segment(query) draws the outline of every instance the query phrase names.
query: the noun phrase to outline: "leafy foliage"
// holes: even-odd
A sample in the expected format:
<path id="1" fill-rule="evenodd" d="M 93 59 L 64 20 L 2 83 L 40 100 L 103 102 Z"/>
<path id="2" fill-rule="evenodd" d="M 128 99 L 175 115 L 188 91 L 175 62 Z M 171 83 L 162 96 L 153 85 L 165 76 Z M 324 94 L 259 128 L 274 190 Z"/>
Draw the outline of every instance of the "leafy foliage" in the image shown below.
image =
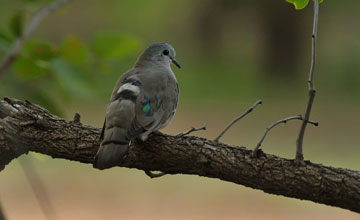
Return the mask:
<path id="1" fill-rule="evenodd" d="M 13 96 L 23 99 L 28 99 L 39 104 L 44 106 L 56 114 L 62 115 L 62 109 L 60 103 L 78 99 L 92 99 L 102 95 L 107 97 L 111 92 L 112 88 L 103 85 L 114 84 L 119 76 L 118 72 L 122 72 L 129 67 L 127 61 L 130 57 L 132 61 L 137 51 L 142 46 L 141 41 L 131 36 L 126 36 L 122 34 L 106 33 L 108 34 L 97 33 L 93 39 L 86 41 L 77 36 L 65 36 L 61 42 L 56 44 L 40 39 L 31 38 L 26 41 L 19 55 L 8 71 L 8 72 L 1 76 L 0 85 L 0 95 Z M 15 11 L 9 19 L 9 23 L 8 30 L 0 30 L 0 59 L 7 55 L 16 39 L 21 37 L 25 24 L 25 15 L 27 11 L 32 9 L 51 1 L 49 0 L 25 0 L 24 9 L 20 11 Z"/>
<path id="2" fill-rule="evenodd" d="M 309 1 L 310 0 L 286 0 L 287 2 L 292 3 L 295 7 L 295 8 L 299 10 L 302 9 L 303 9 L 308 5 Z M 320 4 L 321 2 L 322 4 L 323 0 L 318 0 Z"/>
<path id="3" fill-rule="evenodd" d="M 87 45 L 79 38 L 75 36 L 69 36 L 65 38 L 60 47 L 60 54 L 62 57 L 73 65 L 81 67 L 85 67 L 89 65 L 91 61 L 92 57 L 91 52 Z"/>
<path id="4" fill-rule="evenodd" d="M 24 46 L 20 54 L 6 75 L 6 79 L 0 81 L 0 87 L 7 88 L 5 82 L 12 84 L 12 89 L 7 91 L 5 95 L 10 95 L 11 91 L 15 91 L 15 96 L 21 95 L 21 99 L 28 99 L 33 100 L 51 109 L 59 108 L 53 113 L 59 113 L 62 109 L 54 103 L 51 99 L 58 100 L 61 98 L 65 101 L 80 98 L 95 98 L 102 94 L 107 96 L 111 92 L 111 88 L 102 88 L 103 85 L 110 81 L 114 84 L 119 76 L 117 73 L 124 71 L 128 66 L 126 59 L 130 57 L 134 57 L 136 52 L 141 44 L 138 39 L 113 34 L 115 35 L 108 35 L 104 38 L 99 36 L 95 37 L 90 46 L 78 37 L 74 36 L 68 36 L 58 45 L 37 39 L 30 39 Z M 10 49 L 9 39 L 0 35 L 0 49 Z"/>
<path id="5" fill-rule="evenodd" d="M 23 32 L 24 18 L 24 11 L 20 10 L 14 13 L 9 22 L 9 27 L 12 33 L 15 37 L 21 37 Z"/>

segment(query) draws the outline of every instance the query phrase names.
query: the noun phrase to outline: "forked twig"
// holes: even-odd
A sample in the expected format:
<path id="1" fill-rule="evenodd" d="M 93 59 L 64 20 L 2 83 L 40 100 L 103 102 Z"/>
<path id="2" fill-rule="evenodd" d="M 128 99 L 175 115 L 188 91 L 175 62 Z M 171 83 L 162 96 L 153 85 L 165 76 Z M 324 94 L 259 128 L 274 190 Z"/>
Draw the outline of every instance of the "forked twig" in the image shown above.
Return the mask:
<path id="1" fill-rule="evenodd" d="M 202 130 L 206 130 L 207 124 L 207 122 L 205 122 L 201 127 L 197 128 L 193 127 L 187 131 L 184 132 L 176 135 L 176 137 L 182 137 L 196 131 Z"/>
<path id="2" fill-rule="evenodd" d="M 263 103 L 261 102 L 263 101 L 259 100 L 257 101 L 245 112 L 236 118 L 231 121 L 223 130 L 214 140 L 216 142 L 218 142 L 221 137 L 222 137 L 231 126 L 241 119 L 249 113 L 253 111 L 252 110 L 258 105 Z"/>
<path id="3" fill-rule="evenodd" d="M 4 73 L 10 66 L 15 60 L 22 47 L 24 43 L 31 35 L 35 30 L 40 23 L 44 18 L 45 17 L 53 11 L 72 0 L 59 0 L 54 2 L 50 3 L 38 11 L 31 19 L 29 23 L 26 27 L 22 36 L 18 38 L 15 42 L 13 46 L 8 54 L 1 63 L 0 66 L 0 75 Z"/>
<path id="4" fill-rule="evenodd" d="M 300 115 L 296 115 L 298 116 L 292 116 L 279 120 L 274 123 L 270 125 L 266 128 L 262 137 L 258 143 L 253 151 L 253 156 L 256 156 L 257 152 L 262 144 L 268 132 L 273 128 L 278 125 L 282 123 L 286 123 L 291 120 L 297 119 L 299 120 L 303 120 L 303 117 Z M 313 126 L 318 126 L 319 123 L 318 122 L 310 121 L 306 121 L 309 123 L 315 125 Z"/>
<path id="5" fill-rule="evenodd" d="M 303 147 L 303 140 L 306 127 L 309 120 L 312 107 L 316 92 L 314 80 L 315 69 L 316 65 L 316 48 L 318 24 L 319 4 L 318 0 L 314 0 L 314 19 L 313 23 L 312 42 L 312 56 L 311 65 L 308 83 L 309 83 L 309 97 L 304 117 L 299 133 L 296 143 L 297 147 L 296 152 L 295 162 L 297 165 L 302 164 L 304 159 L 303 154 L 302 145 Z"/>

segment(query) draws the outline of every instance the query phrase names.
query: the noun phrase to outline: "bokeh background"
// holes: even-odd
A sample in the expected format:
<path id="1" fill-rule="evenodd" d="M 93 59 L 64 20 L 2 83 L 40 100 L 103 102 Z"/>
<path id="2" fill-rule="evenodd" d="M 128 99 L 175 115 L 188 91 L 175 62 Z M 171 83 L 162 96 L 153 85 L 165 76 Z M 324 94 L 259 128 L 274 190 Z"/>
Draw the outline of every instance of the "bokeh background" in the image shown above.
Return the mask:
<path id="1" fill-rule="evenodd" d="M 229 121 L 241 113 L 258 99 L 262 99 L 264 104 L 234 126 L 221 140 L 226 143 L 253 148 L 263 133 L 266 126 L 281 118 L 304 113 L 307 100 L 307 79 L 310 66 L 310 57 L 313 8 L 311 3 L 306 9 L 297 11 L 284 0 L 271 1 L 229 0 L 158 0 L 154 1 L 140 0 L 77 0 L 58 10 L 46 18 L 25 45 L 18 59 L 0 78 L 0 96 L 26 99 L 46 107 L 53 113 L 70 120 L 75 112 L 79 112 L 83 123 L 98 127 L 102 126 L 107 102 L 117 78 L 134 64 L 137 57 L 150 43 L 162 41 L 172 44 L 177 52 L 177 60 L 183 65 L 182 69 L 173 68 L 179 82 L 181 97 L 175 120 L 162 132 L 175 134 L 208 121 L 208 129 L 195 135 L 213 139 Z M 204 177 L 181 175 L 169 175 L 156 179 L 150 179 L 140 170 L 119 168 L 103 171 L 92 169 L 91 165 L 68 161 L 31 153 L 19 159 L 33 164 L 43 181 L 49 194 L 58 219 L 279 219 L 358 219 L 359 215 L 346 210 L 268 194 L 238 185 Z M 316 72 L 316 86 L 318 90 L 311 118 L 320 122 L 320 127 L 309 126 L 305 133 L 304 151 L 305 159 L 333 166 L 360 170 L 360 114 L 360 28 L 359 0 L 325 1 L 320 7 L 318 46 L 318 64 Z M 14 160 L 0 175 L 0 201 L 8 219 L 45 219 L 43 214 L 18 161 Z M 48 2 L 48 0 L 0 0 L 0 58 L 4 57 L 11 47 L 23 17 L 25 25 L 33 13 Z M 271 130 L 263 145 L 263 151 L 292 159 L 295 154 L 295 142 L 301 122 L 293 121 Z"/>

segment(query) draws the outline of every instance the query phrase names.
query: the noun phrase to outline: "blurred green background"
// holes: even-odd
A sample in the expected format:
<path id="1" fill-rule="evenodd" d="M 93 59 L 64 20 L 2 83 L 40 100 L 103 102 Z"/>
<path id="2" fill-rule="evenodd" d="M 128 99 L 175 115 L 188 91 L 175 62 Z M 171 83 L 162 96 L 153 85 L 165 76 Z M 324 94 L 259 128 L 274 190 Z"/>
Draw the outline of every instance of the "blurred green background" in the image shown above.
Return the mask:
<path id="1" fill-rule="evenodd" d="M 262 99 L 264 104 L 234 126 L 221 140 L 226 143 L 253 148 L 268 125 L 281 118 L 304 113 L 307 100 L 307 80 L 310 62 L 311 37 L 313 9 L 311 3 L 306 9 L 297 11 L 284 0 L 271 1 L 229 0 L 158 0 L 154 1 L 138 0 L 76 0 L 45 18 L 33 35 L 26 43 L 19 57 L 7 72 L 0 76 L 0 97 L 11 97 L 28 100 L 46 107 L 53 113 L 70 120 L 76 111 L 80 113 L 83 123 L 98 127 L 102 126 L 107 102 L 117 78 L 125 71 L 132 67 L 138 55 L 152 42 L 167 42 L 173 45 L 177 52 L 177 60 L 183 65 L 182 69 L 174 69 L 182 93 L 176 117 L 163 132 L 175 134 L 208 121 L 208 129 L 195 135 L 213 139 L 229 121 L 241 113 L 258 99 Z M 30 153 L 19 160 L 31 160 L 41 176 L 51 197 L 58 219 L 299 219 L 358 219 L 358 215 L 348 211 L 304 201 L 266 194 L 260 191 L 217 180 L 194 176 L 168 175 L 151 181 L 142 171 L 118 168 L 100 172 L 87 165 Z M 311 118 L 320 122 L 320 127 L 309 126 L 305 133 L 304 151 L 305 159 L 333 166 L 360 170 L 359 156 L 360 94 L 360 2 L 355 0 L 341 1 L 325 1 L 320 7 L 318 46 L 318 64 L 316 72 L 316 86 L 318 90 Z M 45 219 L 16 159 L 0 173 L 0 198 L 4 210 L 9 219 Z M 21 27 L 21 21 L 26 23 L 34 12 L 50 0 L 0 0 L 0 59 L 6 55 Z M 295 154 L 295 143 L 300 123 L 293 121 L 271 131 L 263 144 L 263 151 L 292 159 Z"/>

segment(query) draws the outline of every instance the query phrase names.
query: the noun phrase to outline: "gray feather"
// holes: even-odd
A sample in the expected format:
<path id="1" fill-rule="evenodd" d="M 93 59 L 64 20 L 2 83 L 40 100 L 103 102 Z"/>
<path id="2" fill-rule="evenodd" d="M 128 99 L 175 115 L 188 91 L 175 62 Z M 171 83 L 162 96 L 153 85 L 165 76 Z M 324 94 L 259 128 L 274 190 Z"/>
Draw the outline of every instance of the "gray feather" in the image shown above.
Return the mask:
<path id="1" fill-rule="evenodd" d="M 96 155 L 94 160 L 93 167 L 101 170 L 113 167 L 120 164 L 123 161 L 127 155 L 129 147 L 128 143 L 123 144 L 118 142 L 109 142 L 107 143 L 101 144 L 100 148 Z"/>
<path id="2" fill-rule="evenodd" d="M 106 122 L 106 118 L 104 121 L 104 122 L 100 136 L 100 138 L 98 139 L 103 140 L 104 136 Z"/>

